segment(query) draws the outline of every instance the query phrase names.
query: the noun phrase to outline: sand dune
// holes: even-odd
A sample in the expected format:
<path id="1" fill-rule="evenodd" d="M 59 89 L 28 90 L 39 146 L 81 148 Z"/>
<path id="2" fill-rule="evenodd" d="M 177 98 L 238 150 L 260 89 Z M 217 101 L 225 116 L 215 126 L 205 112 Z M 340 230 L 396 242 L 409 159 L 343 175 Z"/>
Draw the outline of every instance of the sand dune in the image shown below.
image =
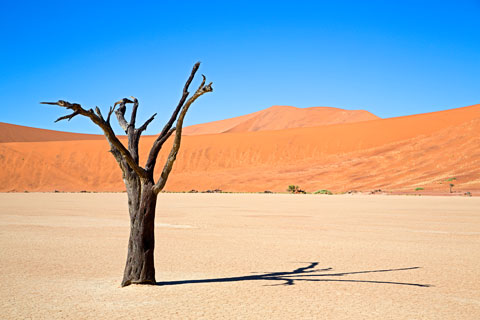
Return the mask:
<path id="1" fill-rule="evenodd" d="M 196 125 L 190 126 L 184 129 L 184 135 L 212 134 L 230 132 L 250 132 L 270 130 L 276 130 L 305 127 L 311 127 L 334 124 L 355 122 L 380 119 L 366 110 L 346 110 L 335 108 L 325 107 L 298 108 L 290 106 L 272 106 L 272 107 L 253 113 L 238 117 Z"/>
<path id="2" fill-rule="evenodd" d="M 0 122 L 0 143 L 11 142 L 29 142 L 52 141 L 88 140 L 95 140 L 104 139 L 102 135 L 82 134 L 49 130 L 22 126 Z"/>
<path id="3" fill-rule="evenodd" d="M 366 191 L 379 188 L 391 191 L 411 191 L 417 187 L 423 187 L 426 191 L 443 192 L 448 191 L 446 179 L 456 177 L 454 190 L 480 192 L 480 105 L 438 112 L 403 117 L 315 127 L 287 129 L 274 131 L 240 132 L 206 135 L 186 136 L 166 189 L 174 191 L 214 189 L 219 188 L 226 191 L 282 191 L 290 184 L 297 184 L 309 191 L 324 189 L 340 192 L 354 189 Z M 124 189 L 120 170 L 109 153 L 108 143 L 102 140 L 91 140 L 0 143 L 1 191 L 51 191 L 55 189 L 65 191 L 120 191 Z M 141 159 L 145 159 L 154 137 L 144 137 L 140 147 Z M 158 163 L 162 164 L 166 156 L 166 151 L 161 153 Z"/>
<path id="4" fill-rule="evenodd" d="M 364 110 L 345 110 L 336 108 L 324 107 L 300 108 L 288 106 L 272 106 L 272 107 L 253 113 L 233 118 L 201 124 L 185 127 L 183 131 L 184 135 L 190 135 L 211 134 L 229 132 L 243 132 L 273 130 L 278 130 L 290 128 L 309 127 L 334 124 L 355 122 L 379 119 L 378 117 Z M 29 142 L 52 141 L 91 140 L 99 140 L 104 139 L 103 135 L 70 133 L 16 125 L 0 122 L 0 143 L 5 142 Z"/>

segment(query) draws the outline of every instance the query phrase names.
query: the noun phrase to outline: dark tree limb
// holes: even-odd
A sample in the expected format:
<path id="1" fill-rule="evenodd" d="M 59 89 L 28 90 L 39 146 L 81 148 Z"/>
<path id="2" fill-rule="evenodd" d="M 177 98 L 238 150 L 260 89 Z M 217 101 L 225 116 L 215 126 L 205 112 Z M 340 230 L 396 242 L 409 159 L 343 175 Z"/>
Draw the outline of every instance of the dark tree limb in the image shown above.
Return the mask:
<path id="1" fill-rule="evenodd" d="M 102 129 L 110 145 L 110 151 L 118 163 L 122 171 L 128 197 L 128 203 L 130 218 L 130 234 L 127 259 L 122 286 L 134 283 L 143 284 L 155 284 L 154 252 L 155 242 L 154 236 L 155 224 L 155 211 L 158 192 L 162 190 L 171 171 L 179 149 L 184 118 L 191 104 L 201 95 L 212 90 L 211 84 L 205 85 L 205 76 L 200 86 L 191 98 L 187 100 L 189 94 L 188 89 L 201 63 L 196 63 L 184 87 L 182 96 L 170 119 L 154 142 L 147 161 L 146 170 L 139 166 L 139 155 L 138 151 L 141 134 L 154 119 L 156 115 L 151 116 L 140 128 L 135 128 L 138 106 L 138 101 L 135 97 L 121 99 L 111 107 L 105 120 L 99 108 L 84 110 L 81 105 L 61 100 L 54 102 L 43 102 L 43 104 L 57 105 L 73 111 L 73 112 L 56 120 L 69 120 L 78 115 L 87 117 Z M 176 134 L 171 150 L 159 179 L 155 185 L 153 174 L 157 156 L 164 143 L 176 130 Z M 128 139 L 128 149 L 124 146 L 114 133 L 110 123 L 111 116 L 114 112 L 120 125 L 127 135 Z M 129 102 L 133 104 L 130 122 L 125 119 L 126 106 Z M 172 128 L 174 121 L 177 121 L 176 127 Z"/>
<path id="2" fill-rule="evenodd" d="M 132 103 L 134 102 L 126 98 L 123 99 L 117 102 L 115 102 L 114 107 L 118 104 L 119 106 L 115 113 L 120 126 L 126 132 L 124 133 L 128 133 L 128 129 L 129 125 L 125 118 L 126 107 L 126 103 Z"/>
<path id="3" fill-rule="evenodd" d="M 195 75 L 199 68 L 201 62 L 197 62 L 194 66 L 190 75 L 186 82 L 186 83 L 183 90 L 182 96 L 177 106 L 170 119 L 165 126 L 160 134 L 160 136 L 161 136 L 165 135 L 172 126 L 176 119 L 189 94 L 188 90 L 191 83 L 192 82 Z"/>
<path id="4" fill-rule="evenodd" d="M 154 170 L 157 158 L 163 144 L 167 140 L 163 138 L 168 134 L 168 137 L 172 132 L 169 133 L 169 131 L 172 127 L 189 94 L 188 90 L 191 83 L 194 77 L 200 66 L 200 62 L 197 62 L 194 66 L 189 77 L 186 82 L 183 91 L 182 96 L 177 106 L 172 114 L 170 119 L 164 127 L 152 146 L 145 167 L 145 169 L 153 175 Z"/>
<path id="5" fill-rule="evenodd" d="M 134 129 L 135 129 L 135 125 L 137 112 L 138 106 L 138 99 L 132 96 L 131 98 L 133 99 L 133 105 L 132 109 L 131 118 L 129 125 L 130 126 Z"/>
<path id="6" fill-rule="evenodd" d="M 127 98 L 123 98 L 123 99 L 114 103 L 114 108 L 117 105 L 129 103 L 133 103 L 133 101 L 132 101 Z"/>
<path id="7" fill-rule="evenodd" d="M 148 125 L 152 122 L 157 114 L 156 112 L 155 114 L 153 114 L 147 121 L 146 120 L 144 124 L 137 129 L 139 135 L 141 135 L 142 132 L 146 130 Z"/>
<path id="8" fill-rule="evenodd" d="M 80 113 L 76 111 L 71 114 L 60 117 L 59 118 L 55 120 L 55 123 L 60 121 L 63 120 L 67 119 L 69 121 L 74 117 L 79 114 L 80 114 Z"/>
<path id="9" fill-rule="evenodd" d="M 109 112 L 107 118 L 106 122 L 109 124 L 110 124 L 110 119 L 112 114 L 115 110 L 115 107 L 110 106 Z"/>
<path id="10" fill-rule="evenodd" d="M 119 124 L 127 135 L 128 139 L 128 149 L 134 160 L 138 166 L 139 160 L 138 148 L 140 136 L 143 130 L 141 131 L 135 129 L 135 125 L 138 107 L 138 101 L 135 97 L 131 97 L 132 100 L 125 98 L 115 103 L 115 105 L 119 105 L 118 111 L 115 111 Z M 126 106 L 127 103 L 131 103 L 133 104 L 130 122 L 127 122 L 125 118 Z M 153 120 L 151 118 L 150 122 Z"/>
<path id="11" fill-rule="evenodd" d="M 214 91 L 213 90 L 211 81 L 208 85 L 205 85 L 206 78 L 202 75 L 203 79 L 202 83 L 192 97 L 188 99 L 188 100 L 183 107 L 179 115 L 176 126 L 176 132 L 174 141 L 169 155 L 167 159 L 161 174 L 154 188 L 154 192 L 158 194 L 164 187 L 171 171 L 173 167 L 173 164 L 176 159 L 177 154 L 180 147 L 183 124 L 184 119 L 187 112 L 192 103 L 199 97 L 205 93 Z"/>
<path id="12" fill-rule="evenodd" d="M 72 114 L 62 117 L 56 120 L 58 121 L 66 119 L 70 119 L 77 115 L 81 115 L 87 117 L 98 126 L 102 129 L 108 141 L 113 148 L 117 149 L 130 167 L 140 178 L 146 178 L 147 176 L 145 170 L 138 165 L 132 157 L 130 153 L 120 141 L 119 141 L 109 123 L 104 120 L 95 114 L 92 109 L 88 110 L 83 109 L 80 104 L 72 103 L 74 104 L 62 100 L 55 102 L 41 102 L 42 104 L 57 105 L 74 111 Z"/>
<path id="13" fill-rule="evenodd" d="M 101 111 L 97 105 L 95 108 L 96 115 L 97 114 L 100 119 L 104 120 L 102 115 Z"/>

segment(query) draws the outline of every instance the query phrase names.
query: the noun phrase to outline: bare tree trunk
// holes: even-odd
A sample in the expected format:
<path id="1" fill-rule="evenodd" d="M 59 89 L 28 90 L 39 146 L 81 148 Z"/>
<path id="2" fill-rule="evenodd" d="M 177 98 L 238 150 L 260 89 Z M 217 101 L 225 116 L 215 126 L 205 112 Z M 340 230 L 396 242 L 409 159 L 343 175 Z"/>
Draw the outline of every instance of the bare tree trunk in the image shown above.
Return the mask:
<path id="1" fill-rule="evenodd" d="M 132 284 L 155 284 L 154 251 L 154 225 L 156 202 L 157 197 L 153 189 L 154 185 L 152 182 L 140 183 L 137 178 L 133 181 L 126 181 L 129 185 L 127 188 L 130 217 L 130 233 L 127 258 L 122 282 L 122 286 L 126 286 Z"/>
<path id="2" fill-rule="evenodd" d="M 42 104 L 57 105 L 73 111 L 73 113 L 60 117 L 55 121 L 70 120 L 78 115 L 85 116 L 102 129 L 111 147 L 110 151 L 118 163 L 123 173 L 123 179 L 127 190 L 130 219 L 130 234 L 127 259 L 122 283 L 122 287 L 132 284 L 155 284 L 154 251 L 154 223 L 157 194 L 163 190 L 179 151 L 184 118 L 189 108 L 196 99 L 202 95 L 213 90 L 212 83 L 206 84 L 206 78 L 202 75 L 203 80 L 193 95 L 187 100 L 189 94 L 188 89 L 201 63 L 197 62 L 185 84 L 181 98 L 171 117 L 153 144 L 144 169 L 139 164 L 139 155 L 138 151 L 140 136 L 154 119 L 156 114 L 152 115 L 145 123 L 136 129 L 136 118 L 138 106 L 138 101 L 135 97 L 125 98 L 117 102 L 109 109 L 108 116 L 104 118 L 99 108 L 86 110 L 79 104 L 60 100 L 56 102 L 42 102 Z M 175 131 L 173 144 L 158 181 L 154 182 L 154 171 L 158 155 L 163 145 Z M 120 126 L 128 136 L 128 150 L 122 143 L 115 134 L 110 124 L 110 119 L 114 111 Z M 130 122 L 125 119 L 126 104 L 133 104 Z M 176 127 L 172 127 L 176 119 Z"/>

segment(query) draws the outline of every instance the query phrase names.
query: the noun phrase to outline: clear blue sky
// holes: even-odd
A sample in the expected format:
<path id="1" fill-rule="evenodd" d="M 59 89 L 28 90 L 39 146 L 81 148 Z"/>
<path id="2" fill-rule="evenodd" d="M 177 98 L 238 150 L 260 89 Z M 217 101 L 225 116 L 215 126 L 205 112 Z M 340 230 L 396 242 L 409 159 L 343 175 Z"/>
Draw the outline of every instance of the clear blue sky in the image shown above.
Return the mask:
<path id="1" fill-rule="evenodd" d="M 199 60 L 203 63 L 200 70 L 214 83 L 214 92 L 200 98 L 187 115 L 187 124 L 201 123 L 246 114 L 278 104 L 301 107 L 328 106 L 350 109 L 366 109 L 381 117 L 389 117 L 447 109 L 480 103 L 480 1 L 406 1 L 244 1 L 233 4 L 229 1 L 90 2 L 86 1 L 3 1 L 0 23 L 0 92 L 2 99 L 0 121 L 64 131 L 99 133 L 98 129 L 86 120 L 77 118 L 71 121 L 54 124 L 53 120 L 66 113 L 58 107 L 39 105 L 37 102 L 62 99 L 81 103 L 86 107 L 99 106 L 103 110 L 122 97 L 133 95 L 140 100 L 139 119 L 144 120 L 156 111 L 160 114 L 147 133 L 154 134 L 160 129 L 179 99 L 185 81 L 194 63 Z"/>

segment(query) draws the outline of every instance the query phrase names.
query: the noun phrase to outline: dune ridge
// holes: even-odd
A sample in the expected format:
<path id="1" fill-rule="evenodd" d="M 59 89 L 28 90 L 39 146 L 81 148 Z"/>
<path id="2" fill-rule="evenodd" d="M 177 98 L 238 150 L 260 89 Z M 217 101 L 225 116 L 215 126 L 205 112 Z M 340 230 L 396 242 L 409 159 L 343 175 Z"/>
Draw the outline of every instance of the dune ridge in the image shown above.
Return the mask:
<path id="1" fill-rule="evenodd" d="M 105 139 L 102 135 L 74 133 L 50 130 L 30 127 L 0 122 L 0 143 L 13 142 L 31 142 L 54 141 L 88 140 L 96 140 Z"/>
<path id="2" fill-rule="evenodd" d="M 418 115 L 351 123 L 271 131 L 239 132 L 205 135 L 185 136 L 179 156 L 165 190 L 173 191 L 201 190 L 218 188 L 227 191 L 239 191 L 256 192 L 265 190 L 282 191 L 290 184 L 297 184 L 310 191 L 325 189 L 336 191 L 382 189 L 392 191 L 413 190 L 416 186 L 439 192 L 449 191 L 445 179 L 456 177 L 455 190 L 480 191 L 480 104 L 467 107 Z M 108 144 L 104 139 L 96 140 L 84 140 L 0 143 L 1 182 L 0 191 L 82 191 L 124 191 L 120 170 L 108 151 Z M 154 137 L 145 136 L 140 145 L 141 164 L 146 157 Z M 168 141 L 160 155 L 158 165 L 162 166 L 172 141 Z"/>
<path id="3" fill-rule="evenodd" d="M 183 130 L 183 135 L 190 135 L 211 134 L 229 132 L 243 132 L 288 129 L 286 128 L 309 127 L 341 123 L 346 123 L 379 119 L 378 117 L 364 110 L 345 110 L 337 108 L 325 107 L 299 108 L 288 106 L 272 106 L 272 107 L 249 114 L 233 118 L 216 121 L 185 127 Z M 69 141 L 76 140 L 100 140 L 104 139 L 103 135 L 93 134 L 84 134 L 58 131 L 24 126 L 0 122 L 0 143 L 13 142 Z"/>
<path id="4" fill-rule="evenodd" d="M 373 120 L 380 118 L 367 111 L 363 110 L 347 110 L 329 107 L 321 107 L 299 108 L 291 106 L 272 106 L 272 107 L 249 114 L 237 117 L 216 121 L 191 126 L 184 128 L 184 134 L 189 135 L 212 134 L 234 132 L 250 132 L 287 129 L 291 128 L 308 127 Z"/>

